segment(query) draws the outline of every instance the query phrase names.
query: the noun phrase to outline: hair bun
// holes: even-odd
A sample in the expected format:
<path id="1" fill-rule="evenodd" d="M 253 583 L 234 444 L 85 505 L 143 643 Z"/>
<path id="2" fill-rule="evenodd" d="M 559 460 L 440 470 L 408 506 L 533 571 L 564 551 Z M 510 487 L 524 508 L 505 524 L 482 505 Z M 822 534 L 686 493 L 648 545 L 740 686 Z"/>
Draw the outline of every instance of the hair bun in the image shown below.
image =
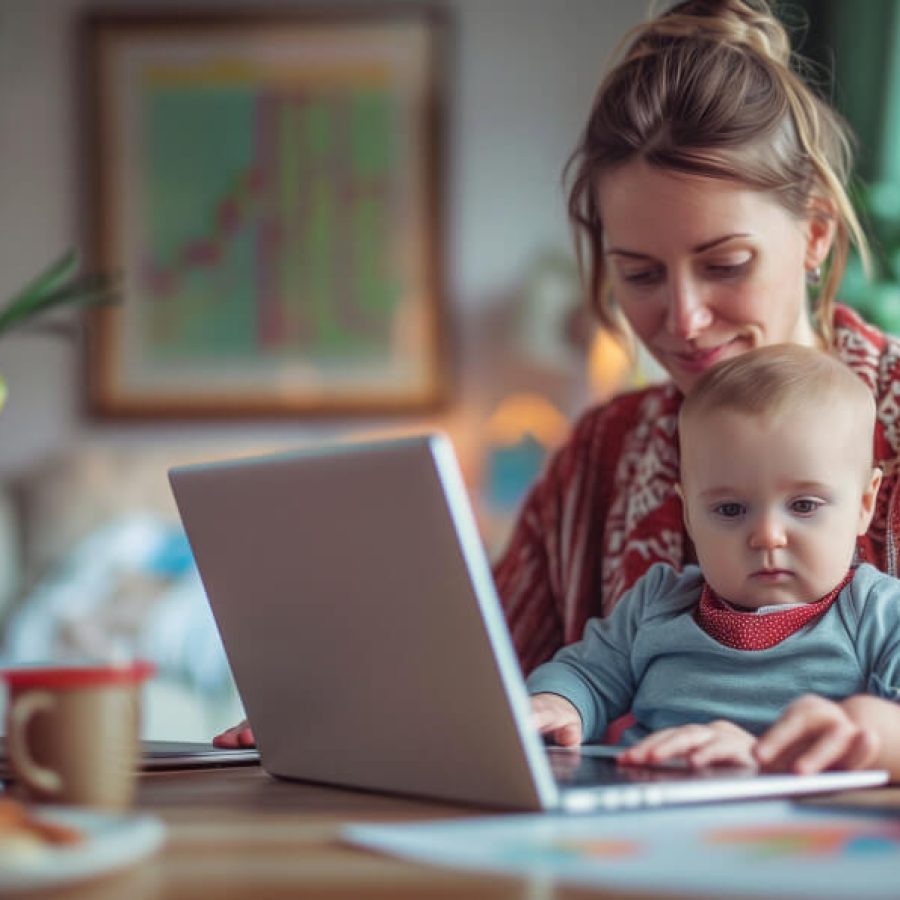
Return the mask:
<path id="1" fill-rule="evenodd" d="M 739 48 L 747 48 L 759 55 L 786 67 L 790 67 L 791 49 L 789 36 L 766 0 L 683 0 L 658 17 L 640 26 L 633 32 L 635 39 L 627 56 L 642 55 L 673 39 L 705 39 Z"/>
<path id="2" fill-rule="evenodd" d="M 623 38 L 596 92 L 587 123 L 564 171 L 568 186 L 568 216 L 575 230 L 577 256 L 588 294 L 603 325 L 619 335 L 625 331 L 623 313 L 610 289 L 612 281 L 606 258 L 606 228 L 600 185 L 633 161 L 665 172 L 734 183 L 765 194 L 796 220 L 833 223 L 833 241 L 826 245 L 826 274 L 812 302 L 812 323 L 824 343 L 831 344 L 833 302 L 844 271 L 851 242 L 856 245 L 865 264 L 868 255 L 866 239 L 845 187 L 852 163 L 852 133 L 837 112 L 806 80 L 807 63 L 791 52 L 789 36 L 802 22 L 800 15 L 786 27 L 775 14 L 777 0 L 681 0 L 664 0 L 656 17 L 631 29 Z"/>

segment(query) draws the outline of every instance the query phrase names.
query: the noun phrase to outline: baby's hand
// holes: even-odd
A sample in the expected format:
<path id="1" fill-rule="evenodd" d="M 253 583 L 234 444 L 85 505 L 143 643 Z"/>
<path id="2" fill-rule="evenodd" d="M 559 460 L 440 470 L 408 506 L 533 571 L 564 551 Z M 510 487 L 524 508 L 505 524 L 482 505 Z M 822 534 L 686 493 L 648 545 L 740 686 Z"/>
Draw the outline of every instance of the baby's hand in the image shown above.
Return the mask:
<path id="1" fill-rule="evenodd" d="M 255 746 L 255 737 L 246 719 L 239 723 L 214 736 L 212 740 L 213 745 L 220 748 L 232 749 L 239 748 L 250 748 Z"/>
<path id="2" fill-rule="evenodd" d="M 532 721 L 540 734 L 547 736 L 556 743 L 563 746 L 578 746 L 582 739 L 582 721 L 577 709 L 573 704 L 561 696 L 553 693 L 539 693 L 531 696 Z"/>
<path id="3" fill-rule="evenodd" d="M 861 726 L 854 718 L 854 697 L 837 703 L 816 695 L 805 695 L 789 705 L 776 722 L 759 739 L 754 755 L 764 770 L 810 774 L 830 768 L 855 769 L 866 767 L 875 759 L 879 748 L 878 738 L 873 732 Z"/>
<path id="4" fill-rule="evenodd" d="M 693 768 L 723 764 L 756 766 L 756 761 L 753 754 L 756 739 L 753 735 L 731 722 L 724 720 L 718 720 L 705 724 L 693 724 L 660 730 L 651 734 L 619 755 L 618 761 L 624 764 L 643 765 L 659 764 L 675 758 L 682 758 Z"/>

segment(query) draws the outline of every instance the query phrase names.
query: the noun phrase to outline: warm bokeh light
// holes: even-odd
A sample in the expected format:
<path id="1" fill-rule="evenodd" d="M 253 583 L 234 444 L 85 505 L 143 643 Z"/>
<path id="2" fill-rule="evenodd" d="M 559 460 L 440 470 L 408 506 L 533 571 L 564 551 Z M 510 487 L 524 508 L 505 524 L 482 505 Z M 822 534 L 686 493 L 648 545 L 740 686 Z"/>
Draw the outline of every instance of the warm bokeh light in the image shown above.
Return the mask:
<path id="1" fill-rule="evenodd" d="M 554 447 L 562 441 L 569 427 L 566 417 L 544 397 L 531 393 L 518 393 L 506 397 L 488 419 L 485 430 L 485 439 L 492 445 L 507 445 L 519 443 L 525 433 L 530 433 L 540 445 L 546 448 Z"/>
<path id="2" fill-rule="evenodd" d="M 589 349 L 588 362 L 588 378 L 592 394 L 599 399 L 606 399 L 618 391 L 624 384 L 632 368 L 632 361 L 623 345 L 608 332 L 599 328 L 595 333 Z"/>

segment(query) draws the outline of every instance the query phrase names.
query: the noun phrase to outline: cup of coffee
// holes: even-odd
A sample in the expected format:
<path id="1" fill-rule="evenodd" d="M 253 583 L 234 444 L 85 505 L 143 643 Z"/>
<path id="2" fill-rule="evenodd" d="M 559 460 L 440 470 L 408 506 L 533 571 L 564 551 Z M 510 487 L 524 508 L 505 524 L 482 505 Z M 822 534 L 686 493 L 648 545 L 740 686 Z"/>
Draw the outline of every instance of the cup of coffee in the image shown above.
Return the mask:
<path id="1" fill-rule="evenodd" d="M 0 677 L 7 684 L 6 737 L 7 753 L 15 781 L 29 798 L 40 802 L 81 805 L 110 809 L 124 809 L 133 802 L 140 751 L 139 729 L 141 683 L 155 671 L 153 664 L 140 661 L 126 664 L 47 665 L 0 669 Z"/>

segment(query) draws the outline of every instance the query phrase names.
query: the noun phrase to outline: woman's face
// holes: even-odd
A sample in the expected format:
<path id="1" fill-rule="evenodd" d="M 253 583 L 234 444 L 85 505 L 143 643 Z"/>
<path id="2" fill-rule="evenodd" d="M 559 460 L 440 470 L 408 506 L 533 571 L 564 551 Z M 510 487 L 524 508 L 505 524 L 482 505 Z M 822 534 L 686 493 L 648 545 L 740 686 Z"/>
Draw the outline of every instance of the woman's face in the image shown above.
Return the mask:
<path id="1" fill-rule="evenodd" d="M 632 161 L 600 181 L 598 193 L 604 226 L 604 250 L 613 296 L 636 334 L 683 392 L 687 392 L 707 367 L 757 346 L 788 342 L 812 345 L 817 341 L 807 311 L 805 271 L 822 262 L 832 239 L 830 227 L 819 218 L 797 219 L 768 194 L 747 188 L 739 182 L 679 174 Z"/>

